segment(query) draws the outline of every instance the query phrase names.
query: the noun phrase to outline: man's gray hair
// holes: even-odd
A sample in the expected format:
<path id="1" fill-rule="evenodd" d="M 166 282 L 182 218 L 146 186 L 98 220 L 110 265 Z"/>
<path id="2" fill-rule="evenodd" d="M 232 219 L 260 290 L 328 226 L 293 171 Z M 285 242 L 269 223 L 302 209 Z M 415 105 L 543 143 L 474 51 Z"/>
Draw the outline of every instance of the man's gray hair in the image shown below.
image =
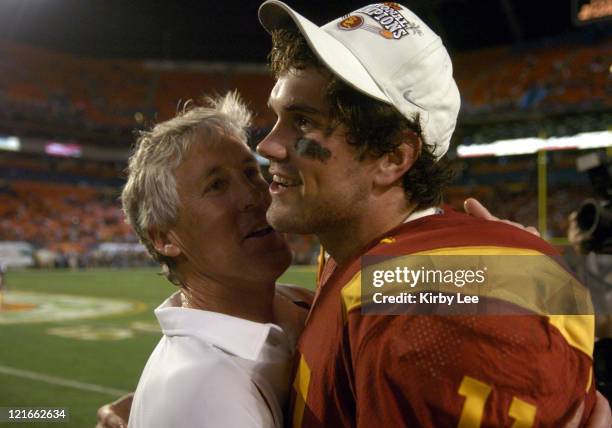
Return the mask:
<path id="1" fill-rule="evenodd" d="M 236 91 L 221 96 L 206 99 L 207 107 L 191 107 L 189 101 L 182 110 L 173 118 L 155 125 L 150 131 L 142 131 L 137 140 L 133 154 L 129 158 L 127 172 L 127 181 L 121 195 L 121 200 L 126 219 L 154 259 L 161 263 L 168 278 L 172 282 L 178 285 L 178 280 L 172 271 L 173 264 L 171 259 L 156 252 L 148 233 L 154 227 L 163 231 L 170 227 L 177 221 L 180 202 L 176 186 L 175 170 L 182 162 L 196 135 L 214 141 L 224 134 L 246 143 L 247 139 L 247 130 L 251 122 L 251 114 Z"/>

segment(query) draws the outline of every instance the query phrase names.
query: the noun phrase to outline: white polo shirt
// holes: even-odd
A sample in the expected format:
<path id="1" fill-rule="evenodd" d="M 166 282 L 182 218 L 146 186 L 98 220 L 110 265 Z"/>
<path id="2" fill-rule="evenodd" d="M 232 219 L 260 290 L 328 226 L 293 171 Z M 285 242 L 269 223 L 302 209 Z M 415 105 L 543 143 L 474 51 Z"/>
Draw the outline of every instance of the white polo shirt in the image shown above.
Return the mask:
<path id="1" fill-rule="evenodd" d="M 143 371 L 136 390 L 130 414 L 129 428 L 231 427 L 283 427 L 282 408 L 288 395 L 293 342 L 278 325 L 257 323 L 219 313 L 181 307 L 180 293 L 176 292 L 154 311 L 163 331 L 163 336 L 151 355 Z"/>

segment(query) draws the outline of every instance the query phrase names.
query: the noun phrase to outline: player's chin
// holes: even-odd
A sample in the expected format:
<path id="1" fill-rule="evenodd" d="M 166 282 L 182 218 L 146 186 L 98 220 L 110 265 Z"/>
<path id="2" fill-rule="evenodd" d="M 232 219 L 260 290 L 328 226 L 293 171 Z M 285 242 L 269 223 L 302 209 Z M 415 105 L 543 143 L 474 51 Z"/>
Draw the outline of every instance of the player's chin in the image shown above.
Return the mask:
<path id="1" fill-rule="evenodd" d="M 285 203 L 281 203 L 273 200 L 273 201 L 267 211 L 266 216 L 267 222 L 277 231 L 283 233 L 301 233 L 295 230 L 299 226 L 301 213 L 299 208 Z"/>

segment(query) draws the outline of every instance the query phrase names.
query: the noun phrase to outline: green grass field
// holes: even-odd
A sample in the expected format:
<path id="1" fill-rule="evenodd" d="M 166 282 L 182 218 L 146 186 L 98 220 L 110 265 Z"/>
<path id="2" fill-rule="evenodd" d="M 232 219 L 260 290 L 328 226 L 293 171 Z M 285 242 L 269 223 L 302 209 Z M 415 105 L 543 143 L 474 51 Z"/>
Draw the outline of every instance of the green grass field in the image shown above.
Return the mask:
<path id="1" fill-rule="evenodd" d="M 70 422 L 61 424 L 51 423 L 28 424 L 24 426 L 49 426 L 94 427 L 96 409 L 103 403 L 111 401 L 123 391 L 133 391 L 145 362 L 160 337 L 153 311 L 176 288 L 152 270 L 91 270 L 78 272 L 33 270 L 29 271 L 12 271 L 7 274 L 7 303 L 13 291 L 112 299 L 131 302 L 135 307 L 127 312 L 102 316 L 94 314 L 86 318 L 40 322 L 4 322 L 0 313 L 0 407 L 64 407 L 70 410 Z M 314 288 L 314 267 L 296 267 L 290 268 L 279 281 Z M 71 306 L 60 302 L 52 309 L 61 313 L 63 306 L 68 314 Z M 47 310 L 45 302 L 38 305 L 41 310 Z M 20 313 L 26 314 L 29 310 L 21 309 Z"/>

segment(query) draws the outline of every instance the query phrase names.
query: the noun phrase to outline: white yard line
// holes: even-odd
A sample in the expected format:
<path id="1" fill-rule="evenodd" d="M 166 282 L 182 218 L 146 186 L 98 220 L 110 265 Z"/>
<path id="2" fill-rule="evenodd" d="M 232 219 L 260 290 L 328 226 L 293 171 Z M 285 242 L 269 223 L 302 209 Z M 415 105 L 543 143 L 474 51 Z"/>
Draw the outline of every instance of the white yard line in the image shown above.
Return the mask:
<path id="1" fill-rule="evenodd" d="M 67 387 L 85 391 L 95 392 L 117 397 L 128 393 L 128 391 L 91 384 L 47 375 L 0 365 L 0 374 L 4 374 L 33 380 L 55 385 Z"/>

